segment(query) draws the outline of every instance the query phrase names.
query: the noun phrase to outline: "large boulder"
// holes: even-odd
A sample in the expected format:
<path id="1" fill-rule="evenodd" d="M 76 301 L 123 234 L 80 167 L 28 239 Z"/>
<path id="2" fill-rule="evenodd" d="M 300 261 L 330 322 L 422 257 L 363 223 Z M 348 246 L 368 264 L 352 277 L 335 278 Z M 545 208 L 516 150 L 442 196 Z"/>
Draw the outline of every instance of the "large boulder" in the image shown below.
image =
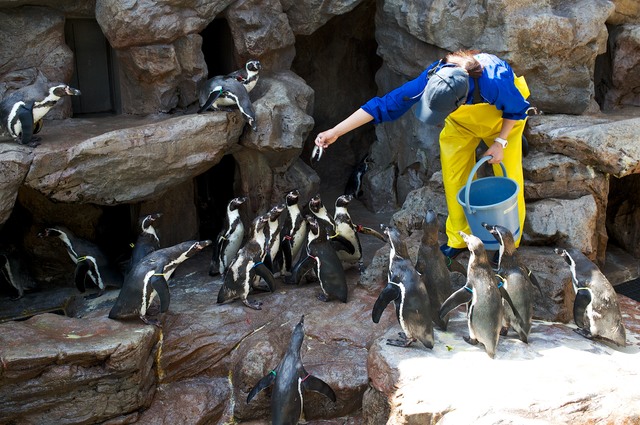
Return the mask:
<path id="1" fill-rule="evenodd" d="M 394 338 L 400 328 L 396 325 L 371 346 L 367 370 L 372 381 L 363 401 L 363 413 L 366 423 L 423 424 L 427 423 L 450 424 L 590 424 L 595 422 L 607 424 L 634 423 L 640 420 L 640 402 L 635 391 L 629 389 L 637 387 L 638 380 L 636 360 L 640 357 L 640 341 L 637 337 L 639 307 L 637 302 L 621 296 L 620 300 L 628 332 L 627 347 L 621 348 L 609 343 L 588 340 L 574 332 L 571 326 L 543 321 L 534 321 L 528 344 L 523 344 L 513 333 L 500 338 L 495 359 L 489 358 L 481 345 L 471 346 L 461 338 L 468 334 L 466 314 L 461 308 L 453 312 L 447 332 L 435 331 L 436 342 L 432 351 L 420 346 L 406 349 L 385 345 L 385 338 Z"/>
<path id="2" fill-rule="evenodd" d="M 52 314 L 42 314 L 24 322 L 12 322 L 1 324 L 0 341 L 2 348 L 2 361 L 0 365 L 0 391 L 3 401 L 0 410 L 3 422 L 75 424 L 97 423 L 151 406 L 157 382 L 154 360 L 158 333 L 156 328 L 140 324 L 129 325 L 107 319 L 97 320 L 74 319 Z"/>

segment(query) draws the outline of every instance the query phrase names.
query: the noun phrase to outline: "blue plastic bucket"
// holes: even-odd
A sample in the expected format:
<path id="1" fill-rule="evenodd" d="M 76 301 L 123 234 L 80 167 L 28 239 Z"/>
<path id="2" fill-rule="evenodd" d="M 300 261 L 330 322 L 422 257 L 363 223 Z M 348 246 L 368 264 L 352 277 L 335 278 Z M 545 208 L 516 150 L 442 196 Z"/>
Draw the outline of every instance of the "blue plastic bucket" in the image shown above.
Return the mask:
<path id="1" fill-rule="evenodd" d="M 516 241 L 520 234 L 518 207 L 518 193 L 520 189 L 516 181 L 508 177 L 504 165 L 500 162 L 504 177 L 494 176 L 472 180 L 480 166 L 492 157 L 486 156 L 480 159 L 471 171 L 465 186 L 461 188 L 457 195 L 457 200 L 464 210 L 466 218 L 472 233 L 482 241 L 486 250 L 498 250 L 500 246 L 496 239 L 481 225 L 484 223 L 503 226 L 511 231 Z"/>

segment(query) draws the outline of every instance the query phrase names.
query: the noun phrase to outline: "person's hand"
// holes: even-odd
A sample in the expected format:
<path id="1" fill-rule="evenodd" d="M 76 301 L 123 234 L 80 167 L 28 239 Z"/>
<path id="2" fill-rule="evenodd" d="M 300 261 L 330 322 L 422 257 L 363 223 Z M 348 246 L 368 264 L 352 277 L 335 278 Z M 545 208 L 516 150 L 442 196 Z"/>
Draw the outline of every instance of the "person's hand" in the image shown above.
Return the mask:
<path id="1" fill-rule="evenodd" d="M 504 155 L 504 149 L 500 143 L 494 142 L 489 148 L 482 156 L 492 156 L 493 158 L 486 162 L 490 164 L 497 164 L 503 161 Z"/>
<path id="2" fill-rule="evenodd" d="M 327 130 L 318 134 L 314 142 L 318 146 L 326 149 L 329 145 L 333 143 L 337 140 L 338 136 L 334 128 Z"/>

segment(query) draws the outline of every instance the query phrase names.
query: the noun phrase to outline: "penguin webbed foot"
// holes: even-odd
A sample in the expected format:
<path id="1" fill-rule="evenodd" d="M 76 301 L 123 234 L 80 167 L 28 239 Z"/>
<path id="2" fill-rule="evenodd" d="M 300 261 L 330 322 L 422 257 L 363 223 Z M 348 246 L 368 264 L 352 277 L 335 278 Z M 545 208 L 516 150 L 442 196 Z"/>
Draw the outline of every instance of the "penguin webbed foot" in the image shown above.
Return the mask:
<path id="1" fill-rule="evenodd" d="M 414 338 L 408 338 L 406 334 L 403 332 L 398 332 L 399 338 L 400 339 L 387 339 L 386 344 L 388 345 L 402 347 L 409 347 L 413 342 L 418 341 Z"/>
<path id="2" fill-rule="evenodd" d="M 479 342 L 477 339 L 469 337 L 470 336 L 463 336 L 463 340 L 469 344 L 474 346 L 478 344 Z"/>
<path id="3" fill-rule="evenodd" d="M 262 302 L 256 301 L 250 301 L 246 298 L 242 300 L 243 304 L 252 309 L 257 310 L 261 310 L 262 308 L 261 309 Z"/>
<path id="4" fill-rule="evenodd" d="M 506 336 L 508 333 L 508 329 L 510 329 L 506 326 L 502 326 L 504 327 L 501 327 L 500 334 L 502 336 Z"/>
<path id="5" fill-rule="evenodd" d="M 91 294 L 88 295 L 83 298 L 86 300 L 90 300 L 98 298 L 103 295 L 105 291 L 103 290 L 99 290 L 98 292 Z"/>
<path id="6" fill-rule="evenodd" d="M 154 319 L 148 318 L 145 316 L 140 316 L 140 319 L 146 324 L 152 325 L 162 329 L 162 325 L 160 321 L 158 319 Z"/>
<path id="7" fill-rule="evenodd" d="M 323 293 L 321 293 L 317 295 L 317 299 L 324 302 L 329 302 L 330 300 L 329 296 Z"/>
<path id="8" fill-rule="evenodd" d="M 31 140 L 22 142 L 21 140 L 20 144 L 30 147 L 34 148 L 40 145 L 41 137 L 32 137 Z"/>
<path id="9" fill-rule="evenodd" d="M 589 331 L 585 329 L 581 328 L 577 328 L 573 331 L 580 335 L 588 339 L 593 340 L 594 338 L 593 334 Z"/>
<path id="10" fill-rule="evenodd" d="M 363 261 L 361 260 L 359 260 L 358 263 L 358 269 L 360 274 L 363 274 L 366 270 L 366 268 Z"/>

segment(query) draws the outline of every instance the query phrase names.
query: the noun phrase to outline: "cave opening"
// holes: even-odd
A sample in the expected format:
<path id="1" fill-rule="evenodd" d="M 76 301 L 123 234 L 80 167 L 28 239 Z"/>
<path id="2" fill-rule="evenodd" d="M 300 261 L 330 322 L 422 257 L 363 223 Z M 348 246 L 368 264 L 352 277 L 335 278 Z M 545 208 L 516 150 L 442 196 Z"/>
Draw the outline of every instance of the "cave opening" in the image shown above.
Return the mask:
<path id="1" fill-rule="evenodd" d="M 195 182 L 195 189 L 196 205 L 199 223 L 199 233 L 201 239 L 206 239 L 215 240 L 218 234 L 223 227 L 226 214 L 226 209 L 229 202 L 235 195 L 234 185 L 236 169 L 236 162 L 231 154 L 222 157 L 219 163 L 212 167 L 204 173 L 196 177 Z"/>
<path id="2" fill-rule="evenodd" d="M 94 116 L 113 115 L 121 112 L 117 65 L 117 57 L 95 19 L 65 19 L 65 41 L 74 54 L 74 71 L 69 84 L 81 91 L 82 96 L 72 96 L 71 99 L 74 116 Z"/>
<path id="3" fill-rule="evenodd" d="M 238 68 L 234 56 L 235 49 L 231 32 L 227 20 L 223 18 L 213 19 L 200 34 L 202 38 L 202 45 L 201 49 L 207 66 L 208 74 L 207 78 L 211 78 L 218 75 L 225 75 Z"/>

